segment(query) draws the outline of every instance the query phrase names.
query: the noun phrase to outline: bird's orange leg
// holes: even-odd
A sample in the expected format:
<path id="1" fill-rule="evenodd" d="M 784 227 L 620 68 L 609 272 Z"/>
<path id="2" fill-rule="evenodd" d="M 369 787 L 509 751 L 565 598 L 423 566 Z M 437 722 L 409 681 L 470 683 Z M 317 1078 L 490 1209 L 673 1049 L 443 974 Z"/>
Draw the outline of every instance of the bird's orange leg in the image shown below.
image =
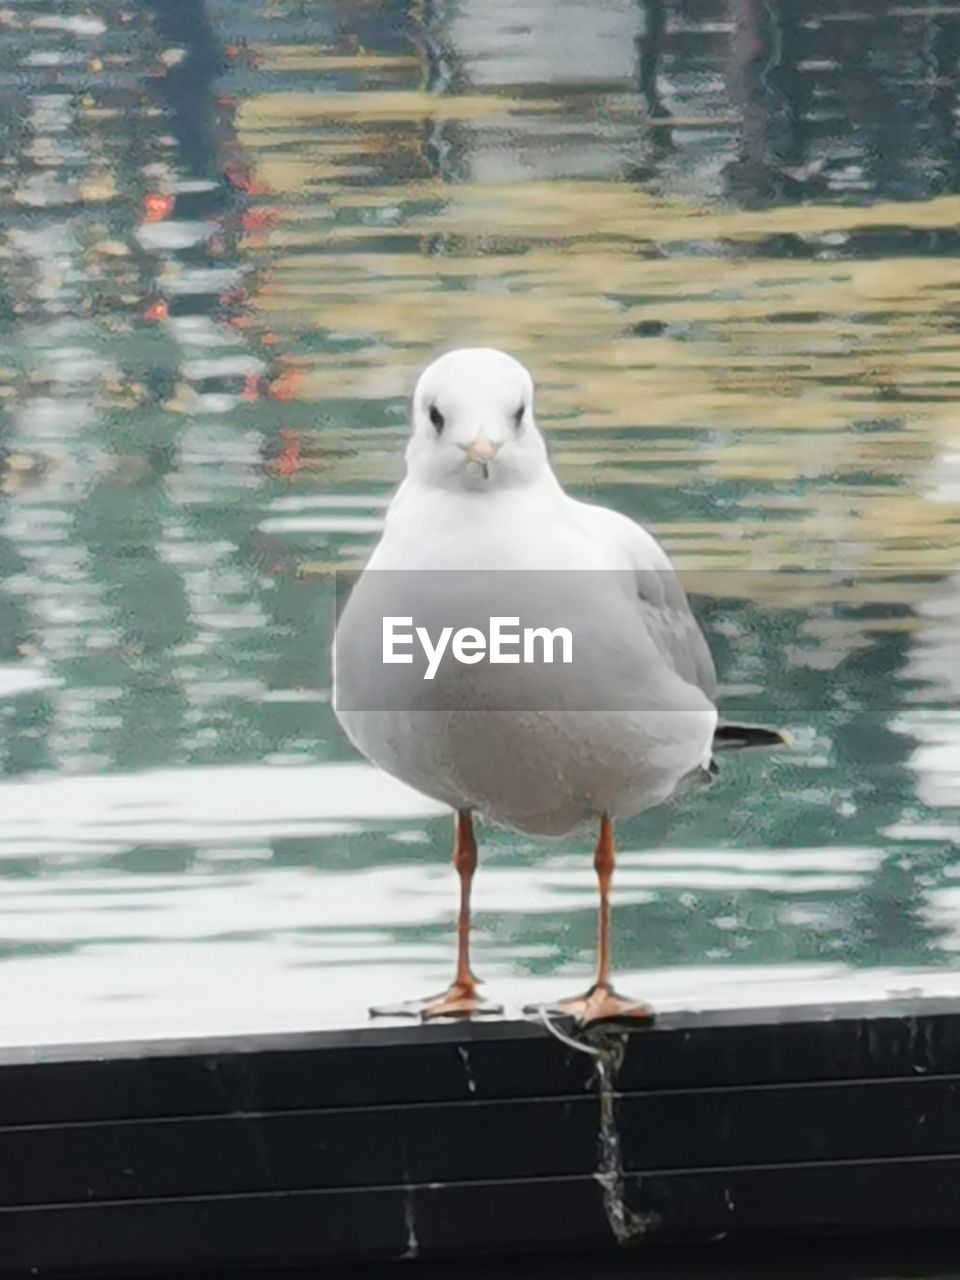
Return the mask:
<path id="1" fill-rule="evenodd" d="M 503 1009 L 478 995 L 479 980 L 472 973 L 469 956 L 470 930 L 470 903 L 472 883 L 477 864 L 477 849 L 470 810 L 459 810 L 455 818 L 455 837 L 453 861 L 460 878 L 460 907 L 457 926 L 458 938 L 457 966 L 454 979 L 449 988 L 440 995 L 398 1006 L 371 1008 L 372 1015 L 414 1015 L 426 1020 L 442 1017 L 469 1017 L 476 1014 L 501 1014 Z"/>
<path id="2" fill-rule="evenodd" d="M 651 1021 L 654 1015 L 650 1005 L 621 996 L 615 992 L 610 980 L 610 889 L 615 863 L 612 821 L 605 814 L 601 819 L 594 861 L 599 887 L 597 975 L 594 982 L 584 995 L 559 1001 L 549 1007 L 550 1012 L 575 1016 L 582 1025 L 608 1020 Z"/>
<path id="3" fill-rule="evenodd" d="M 477 864 L 477 848 L 470 811 L 462 810 L 456 814 L 455 839 L 453 861 L 460 879 L 460 905 L 457 928 L 458 938 L 457 969 L 453 983 L 443 994 L 427 1001 L 422 1011 L 422 1017 L 426 1019 L 445 1016 L 469 1016 L 475 1013 L 503 1012 L 501 1008 L 493 1006 L 477 994 L 478 981 L 470 968 L 470 903 L 472 883 Z"/>

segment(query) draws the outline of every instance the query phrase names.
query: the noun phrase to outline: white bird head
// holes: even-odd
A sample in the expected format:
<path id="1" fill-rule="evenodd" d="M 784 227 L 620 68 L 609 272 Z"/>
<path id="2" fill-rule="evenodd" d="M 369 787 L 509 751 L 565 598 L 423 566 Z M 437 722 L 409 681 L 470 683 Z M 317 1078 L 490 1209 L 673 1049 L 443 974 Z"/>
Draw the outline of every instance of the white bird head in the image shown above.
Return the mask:
<path id="1" fill-rule="evenodd" d="M 491 348 L 458 349 L 440 357 L 423 372 L 417 384 L 412 401 L 412 432 L 406 455 L 409 477 L 434 488 L 480 490 L 523 486 L 549 473 L 546 446 L 533 415 L 533 380 L 523 365 L 507 354 Z"/>

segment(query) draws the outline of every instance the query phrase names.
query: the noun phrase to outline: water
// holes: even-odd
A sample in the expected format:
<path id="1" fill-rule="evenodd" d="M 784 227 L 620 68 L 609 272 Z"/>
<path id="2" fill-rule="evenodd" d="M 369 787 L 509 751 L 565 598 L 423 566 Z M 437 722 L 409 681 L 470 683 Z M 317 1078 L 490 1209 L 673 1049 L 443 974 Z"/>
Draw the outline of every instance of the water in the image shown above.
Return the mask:
<path id="1" fill-rule="evenodd" d="M 538 409 L 565 484 L 647 520 L 683 570 L 719 660 L 727 714 L 785 725 L 796 741 L 789 753 L 728 759 L 716 785 L 622 826 L 613 938 L 623 986 L 668 1007 L 960 987 L 952 969 L 958 944 L 960 804 L 960 428 L 953 396 L 960 376 L 960 149 L 956 139 L 960 4 L 679 0 L 378 2 L 30 0 L 0 9 L 0 578 L 0 1040 L 20 1042 L 362 1022 L 367 1004 L 436 990 L 450 976 L 455 898 L 447 824 L 433 805 L 357 762 L 330 713 L 328 665 L 334 570 L 363 562 L 399 471 L 408 393 L 417 372 L 443 345 L 491 342 L 526 360 L 539 382 Z M 476 964 L 495 994 L 517 1003 L 581 988 L 592 966 L 594 924 L 589 835 L 543 844 L 488 830 L 477 888 Z"/>

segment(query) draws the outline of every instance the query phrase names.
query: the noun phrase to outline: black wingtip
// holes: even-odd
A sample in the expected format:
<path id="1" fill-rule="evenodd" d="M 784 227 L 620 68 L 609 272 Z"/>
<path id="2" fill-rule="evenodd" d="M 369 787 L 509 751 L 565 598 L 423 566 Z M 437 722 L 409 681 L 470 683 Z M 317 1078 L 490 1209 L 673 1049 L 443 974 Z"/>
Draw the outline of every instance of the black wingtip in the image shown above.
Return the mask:
<path id="1" fill-rule="evenodd" d="M 790 738 L 783 732 L 760 725 L 728 724 L 719 724 L 715 730 L 714 737 L 714 749 L 725 750 L 751 748 L 772 748 L 792 745 Z"/>

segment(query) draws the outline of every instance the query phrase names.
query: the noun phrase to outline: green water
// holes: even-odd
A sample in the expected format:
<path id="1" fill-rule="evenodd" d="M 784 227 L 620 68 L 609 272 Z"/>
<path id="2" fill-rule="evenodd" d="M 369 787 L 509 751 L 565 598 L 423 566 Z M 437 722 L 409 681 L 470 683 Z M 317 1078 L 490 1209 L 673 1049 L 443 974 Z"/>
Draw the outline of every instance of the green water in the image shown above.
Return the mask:
<path id="1" fill-rule="evenodd" d="M 449 978 L 455 898 L 447 822 L 433 806 L 355 760 L 329 709 L 329 660 L 334 570 L 363 563 L 399 471 L 409 391 L 419 369 L 445 346 L 490 342 L 523 358 L 538 381 L 538 412 L 564 483 L 649 522 L 682 568 L 717 657 L 727 715 L 781 724 L 794 736 L 790 752 L 726 760 L 717 784 L 621 826 L 613 941 L 623 986 L 664 1006 L 960 986 L 951 969 L 957 944 L 960 775 L 960 424 L 953 395 L 960 376 L 960 155 L 955 136 L 960 5 L 682 0 L 376 2 L 16 3 L 0 11 L 0 856 L 0 1039 L 16 1041 L 359 1022 L 368 1003 L 436 990 Z M 509 1003 L 567 993 L 585 984 L 593 960 L 593 884 L 588 837 L 541 843 L 486 830 L 476 892 L 476 967 Z"/>

